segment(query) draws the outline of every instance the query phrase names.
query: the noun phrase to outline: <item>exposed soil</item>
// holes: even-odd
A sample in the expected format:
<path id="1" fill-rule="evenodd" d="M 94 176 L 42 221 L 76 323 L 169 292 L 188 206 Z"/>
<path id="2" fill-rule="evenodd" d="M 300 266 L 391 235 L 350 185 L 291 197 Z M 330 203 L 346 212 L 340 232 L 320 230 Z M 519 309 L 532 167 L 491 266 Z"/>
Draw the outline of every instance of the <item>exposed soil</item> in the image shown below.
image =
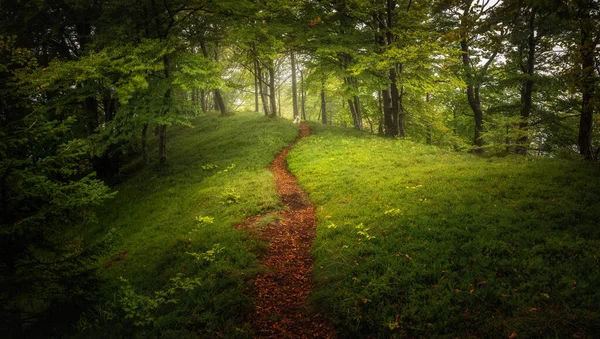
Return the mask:
<path id="1" fill-rule="evenodd" d="M 277 155 L 270 170 L 274 175 L 279 196 L 287 209 L 274 213 L 279 220 L 262 227 L 258 223 L 263 216 L 250 218 L 239 227 L 246 228 L 268 243 L 268 249 L 261 259 L 261 263 L 266 269 L 266 273 L 257 276 L 254 282 L 255 310 L 250 321 L 259 338 L 335 338 L 334 329 L 320 313 L 307 309 L 306 300 L 313 286 L 312 272 L 313 264 L 310 248 L 316 232 L 315 209 L 307 195 L 300 187 L 295 177 L 289 172 L 286 157 L 293 145 L 286 148 Z M 310 129 L 304 124 L 300 124 L 300 138 L 310 135 Z"/>

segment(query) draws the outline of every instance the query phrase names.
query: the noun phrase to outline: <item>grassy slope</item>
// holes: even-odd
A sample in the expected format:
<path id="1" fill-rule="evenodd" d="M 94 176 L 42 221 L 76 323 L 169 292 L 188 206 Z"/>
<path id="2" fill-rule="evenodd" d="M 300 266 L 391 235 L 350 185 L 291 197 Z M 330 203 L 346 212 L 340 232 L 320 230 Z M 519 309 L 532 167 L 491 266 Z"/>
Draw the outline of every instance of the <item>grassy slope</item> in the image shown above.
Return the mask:
<path id="1" fill-rule="evenodd" d="M 248 329 L 239 329 L 250 303 L 242 293 L 247 277 L 257 271 L 254 247 L 261 245 L 250 241 L 245 233 L 231 227 L 245 217 L 280 207 L 271 174 L 266 168 L 279 150 L 293 141 L 297 135 L 297 127 L 287 121 L 268 119 L 259 115 L 239 114 L 233 117 L 222 118 L 215 116 L 203 117 L 194 122 L 195 128 L 176 127 L 171 129 L 168 146 L 168 167 L 160 169 L 150 165 L 116 187 L 119 195 L 99 212 L 100 223 L 87 231 L 86 239 L 95 239 L 114 227 L 118 232 L 110 252 L 102 261 L 103 266 L 113 264 L 110 269 L 101 268 L 102 274 L 114 286 L 106 292 L 107 299 L 125 285 L 117 279 L 121 276 L 128 280 L 136 294 L 127 298 L 137 308 L 126 312 L 120 302 L 110 302 L 87 314 L 80 322 L 81 336 L 135 336 L 139 335 L 172 337 L 211 336 L 218 332 L 228 336 L 248 334 Z M 170 280 L 180 273 L 186 278 L 199 279 L 201 285 L 188 292 L 179 289 L 170 297 L 178 300 L 177 304 L 164 304 L 148 312 L 148 299 L 157 291 L 164 291 L 175 286 Z M 139 316 L 123 321 L 123 317 L 137 313 L 153 318 L 144 326 L 133 326 L 134 322 L 144 319 Z M 199 223 L 194 219 L 198 216 L 214 217 L 214 223 Z M 199 261 L 185 252 L 199 253 Z M 151 140 L 153 147 L 150 154 L 155 154 L 156 140 Z M 113 259 L 124 256 L 124 260 L 118 262 Z"/>
<path id="2" fill-rule="evenodd" d="M 314 124 L 312 137 L 304 140 L 289 154 L 288 163 L 317 207 L 318 235 L 313 247 L 317 288 L 314 301 L 328 312 L 343 336 L 500 337 L 509 335 L 570 337 L 576 334 L 593 336 L 600 332 L 600 169 L 597 165 L 547 159 L 521 158 L 486 159 L 450 152 L 405 141 L 384 139 Z"/>

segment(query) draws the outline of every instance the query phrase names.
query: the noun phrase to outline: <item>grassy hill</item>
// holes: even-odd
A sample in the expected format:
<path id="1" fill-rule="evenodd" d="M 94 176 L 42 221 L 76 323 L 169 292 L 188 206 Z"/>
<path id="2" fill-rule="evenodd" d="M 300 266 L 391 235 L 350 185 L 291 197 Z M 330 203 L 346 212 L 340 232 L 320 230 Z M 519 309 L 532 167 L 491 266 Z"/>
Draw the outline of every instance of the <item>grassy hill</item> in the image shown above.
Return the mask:
<path id="1" fill-rule="evenodd" d="M 483 158 L 400 140 L 385 139 L 349 130 L 311 124 L 314 135 L 301 141 L 288 157 L 289 164 L 317 208 L 318 232 L 313 248 L 316 286 L 311 302 L 329 315 L 342 337 L 507 337 L 515 334 L 519 337 L 593 337 L 600 332 L 600 169 L 597 164 L 527 157 Z M 73 331 L 77 337 L 252 337 L 253 331 L 244 323 L 251 308 L 251 279 L 259 270 L 256 259 L 265 246 L 232 227 L 245 217 L 280 208 L 272 177 L 266 168 L 278 151 L 297 137 L 297 127 L 287 121 L 268 119 L 256 114 L 239 114 L 233 117 L 205 116 L 194 122 L 194 128 L 173 128 L 169 137 L 169 164 L 165 169 L 151 165 L 136 171 L 137 161 L 130 164 L 129 174 L 116 188 L 118 196 L 98 212 L 100 221 L 86 230 L 81 241 L 93 241 L 114 233 L 110 252 L 100 261 L 102 277 L 106 280 L 102 303 L 85 313 Z"/>
<path id="2" fill-rule="evenodd" d="M 242 292 L 250 286 L 246 283 L 258 269 L 256 255 L 263 245 L 249 239 L 245 232 L 234 229 L 234 225 L 249 216 L 280 207 L 272 176 L 267 168 L 278 151 L 292 142 L 297 136 L 297 127 L 288 121 L 268 119 L 256 114 L 239 114 L 232 117 L 205 116 L 193 122 L 194 128 L 176 127 L 170 130 L 168 149 L 168 167 L 160 168 L 150 165 L 132 174 L 116 187 L 118 195 L 98 212 L 99 222 L 86 231 L 82 241 L 94 241 L 114 229 L 111 251 L 101 261 L 101 275 L 109 282 L 103 303 L 85 314 L 76 327 L 82 337 L 130 337 L 135 336 L 196 337 L 249 335 L 250 329 L 242 327 L 252 303 Z M 133 162 L 130 171 L 139 164 Z"/>
<path id="3" fill-rule="evenodd" d="M 288 157 L 289 165 L 317 207 L 318 233 L 313 249 L 317 287 L 313 300 L 327 311 L 343 337 L 508 337 L 515 334 L 519 337 L 595 337 L 600 331 L 600 170 L 598 164 L 528 157 L 482 158 L 443 150 L 407 141 L 385 139 L 351 131 L 312 124 L 313 136 L 300 142 Z"/>

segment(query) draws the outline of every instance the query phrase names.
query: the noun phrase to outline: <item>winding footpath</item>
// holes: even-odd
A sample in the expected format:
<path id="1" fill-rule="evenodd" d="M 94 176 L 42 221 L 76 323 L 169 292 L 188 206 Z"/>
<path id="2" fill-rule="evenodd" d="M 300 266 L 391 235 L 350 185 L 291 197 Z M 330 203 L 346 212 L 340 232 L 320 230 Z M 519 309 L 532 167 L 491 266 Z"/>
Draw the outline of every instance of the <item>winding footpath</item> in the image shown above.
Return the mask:
<path id="1" fill-rule="evenodd" d="M 312 272 L 313 262 L 310 249 L 316 232 L 315 209 L 307 195 L 300 187 L 295 177 L 289 172 L 286 157 L 293 146 L 293 144 L 279 153 L 274 160 L 270 170 L 274 175 L 279 197 L 287 209 L 270 214 L 276 215 L 275 221 L 261 228 L 257 223 L 266 215 L 252 217 L 239 226 L 247 229 L 268 243 L 268 249 L 260 261 L 267 273 L 258 275 L 254 282 L 254 298 L 255 310 L 250 320 L 258 338 L 335 338 L 335 333 L 332 327 L 321 314 L 310 312 L 307 307 L 306 300 L 313 286 Z M 310 129 L 304 124 L 300 124 L 300 139 L 310 135 Z"/>

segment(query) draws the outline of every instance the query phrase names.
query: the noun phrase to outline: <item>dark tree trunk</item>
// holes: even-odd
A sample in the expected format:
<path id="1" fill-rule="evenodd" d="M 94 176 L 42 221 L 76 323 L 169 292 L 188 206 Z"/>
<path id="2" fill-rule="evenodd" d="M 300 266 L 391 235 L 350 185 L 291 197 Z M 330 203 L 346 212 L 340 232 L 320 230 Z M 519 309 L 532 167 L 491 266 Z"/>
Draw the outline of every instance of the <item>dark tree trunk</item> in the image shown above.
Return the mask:
<path id="1" fill-rule="evenodd" d="M 483 130 L 483 113 L 481 107 L 479 92 L 479 85 L 475 83 L 476 81 L 473 71 L 470 64 L 469 50 L 466 38 L 464 38 L 460 41 L 463 65 L 465 69 L 467 84 L 467 97 L 470 107 L 474 114 L 475 125 L 474 136 L 474 145 L 478 147 L 475 151 L 479 153 L 482 153 L 483 140 L 481 137 Z"/>
<path id="2" fill-rule="evenodd" d="M 352 98 L 347 99 L 347 100 L 353 121 L 354 128 L 358 130 L 362 130 L 362 119 L 360 107 L 360 101 L 357 95 L 352 95 Z M 348 87 L 354 92 L 357 90 L 358 86 L 355 79 L 351 77 L 345 77 L 344 80 Z"/>
<path id="3" fill-rule="evenodd" d="M 406 118 L 406 113 L 404 109 L 403 102 L 404 95 L 405 91 L 404 90 L 404 86 L 401 86 L 400 89 L 398 99 L 398 113 L 397 120 L 398 136 L 402 137 L 403 139 L 406 135 L 406 130 L 405 125 L 406 121 L 405 116 Z M 400 65 L 400 72 L 402 72 L 402 65 Z"/>
<path id="4" fill-rule="evenodd" d="M 378 114 L 379 112 L 378 119 L 378 132 L 379 136 L 384 134 L 384 128 L 383 130 L 384 124 L 384 120 L 383 122 L 384 117 L 383 110 L 383 102 L 382 98 L 383 94 L 383 91 L 378 91 L 378 97 L 377 95 L 378 103 Z"/>
<path id="5" fill-rule="evenodd" d="M 389 135 L 396 136 L 400 135 L 399 111 L 400 99 L 397 83 L 397 79 L 398 77 L 395 65 L 389 69 L 389 76 L 390 84 L 389 88 L 390 100 L 389 116 L 388 122 L 391 124 L 388 127 L 389 131 Z M 387 24 L 386 35 L 387 45 L 392 46 L 395 41 L 392 30 L 394 27 L 394 13 L 396 5 L 396 0 L 386 0 L 386 10 Z"/>
<path id="6" fill-rule="evenodd" d="M 534 74 L 536 41 L 535 34 L 535 23 L 536 9 L 532 7 L 528 22 L 528 28 L 527 49 L 528 49 L 526 65 L 522 67 L 522 71 L 526 77 L 521 86 L 521 108 L 520 115 L 522 120 L 519 124 L 519 128 L 522 134 L 517 141 L 519 145 L 514 149 L 517 154 L 527 155 L 527 144 L 529 143 L 528 130 L 527 132 L 529 118 L 531 114 L 532 106 L 532 97 L 534 80 L 533 79 Z"/>
<path id="7" fill-rule="evenodd" d="M 215 88 L 214 93 L 215 107 L 217 107 L 221 113 L 221 116 L 226 116 L 228 112 L 220 90 Z"/>
<path id="8" fill-rule="evenodd" d="M 399 111 L 400 97 L 398 89 L 396 82 L 396 72 L 394 68 L 391 68 L 389 74 L 390 72 L 390 110 L 389 114 L 390 118 L 390 135 L 395 136 L 399 136 Z"/>
<path id="9" fill-rule="evenodd" d="M 276 117 L 277 111 L 276 96 L 275 98 L 276 93 L 275 86 L 275 72 L 274 61 L 270 60 L 269 66 L 266 68 L 268 68 L 269 76 L 269 88 L 271 115 L 272 117 Z"/>
<path id="10" fill-rule="evenodd" d="M 262 101 L 263 109 L 265 116 L 269 116 L 269 108 L 267 96 L 265 92 L 264 80 L 264 76 L 262 68 L 258 62 L 257 60 L 257 77 L 259 85 L 259 90 L 261 101 Z"/>
<path id="11" fill-rule="evenodd" d="M 291 69 L 292 75 L 291 73 L 292 83 L 292 97 L 293 113 L 293 117 L 295 118 L 299 116 L 298 106 L 297 93 L 297 89 L 296 68 L 296 64 L 294 52 L 292 49 L 290 52 L 291 65 Z"/>
<path id="12" fill-rule="evenodd" d="M 300 95 L 301 93 L 300 100 L 300 113 L 302 120 L 306 121 L 306 112 L 305 108 L 306 104 L 305 99 L 306 101 L 306 93 L 304 83 L 304 74 L 302 69 L 299 70 L 300 74 Z"/>
<path id="13" fill-rule="evenodd" d="M 356 114 L 354 124 L 355 129 L 359 130 L 363 130 L 361 107 L 359 97 L 355 95 L 354 98 L 355 112 Z"/>
<path id="14" fill-rule="evenodd" d="M 220 89 L 217 88 L 213 90 L 214 96 L 214 102 L 215 106 L 220 112 L 222 117 L 228 114 L 227 109 L 221 93 Z M 202 38 L 200 41 L 200 45 L 204 58 L 210 58 L 206 45 L 206 43 Z M 214 60 L 218 62 L 219 57 L 218 50 L 218 44 L 215 49 Z"/>
<path id="15" fill-rule="evenodd" d="M 381 93 L 382 97 L 383 113 L 383 118 L 385 135 L 390 136 L 395 136 L 395 126 L 393 122 L 391 104 L 391 100 L 390 93 L 388 85 L 388 89 L 382 90 Z"/>
<path id="16" fill-rule="evenodd" d="M 256 61 L 254 61 L 254 74 L 255 74 L 254 78 L 254 82 L 255 92 L 254 90 L 255 98 L 255 112 L 258 113 L 259 111 L 259 84 L 258 73 L 259 75 L 258 68 L 258 62 Z"/>
<path id="17" fill-rule="evenodd" d="M 167 125 L 158 125 L 159 141 L 159 162 L 161 165 L 166 163 L 167 159 L 166 150 L 166 145 L 167 141 L 166 137 Z M 166 115 L 171 108 L 171 94 L 172 89 L 169 87 L 166 91 L 164 95 L 164 101 L 166 109 L 161 112 L 162 115 Z M 170 60 L 168 55 L 163 56 L 164 71 L 165 79 L 170 79 Z"/>
<path id="18" fill-rule="evenodd" d="M 432 143 L 432 128 L 431 123 L 429 118 L 426 122 L 426 143 L 429 145 L 433 144 Z M 426 109 L 429 109 L 430 98 L 430 94 L 428 91 L 426 94 L 426 102 L 427 104 Z"/>
<path id="19" fill-rule="evenodd" d="M 321 114 L 322 122 L 325 126 L 328 123 L 328 119 L 326 105 L 326 96 L 325 85 L 326 84 L 322 83 L 321 92 Z"/>
<path id="20" fill-rule="evenodd" d="M 582 0 L 578 2 L 580 8 L 578 11 L 580 34 L 579 54 L 581 62 L 581 89 L 582 99 L 581 114 L 579 128 L 578 143 L 580 154 L 584 155 L 586 159 L 593 159 L 595 155 L 592 144 L 593 118 L 594 108 L 593 104 L 594 90 L 596 85 L 594 65 L 595 48 L 594 37 L 594 24 L 591 17 L 591 1 Z"/>

